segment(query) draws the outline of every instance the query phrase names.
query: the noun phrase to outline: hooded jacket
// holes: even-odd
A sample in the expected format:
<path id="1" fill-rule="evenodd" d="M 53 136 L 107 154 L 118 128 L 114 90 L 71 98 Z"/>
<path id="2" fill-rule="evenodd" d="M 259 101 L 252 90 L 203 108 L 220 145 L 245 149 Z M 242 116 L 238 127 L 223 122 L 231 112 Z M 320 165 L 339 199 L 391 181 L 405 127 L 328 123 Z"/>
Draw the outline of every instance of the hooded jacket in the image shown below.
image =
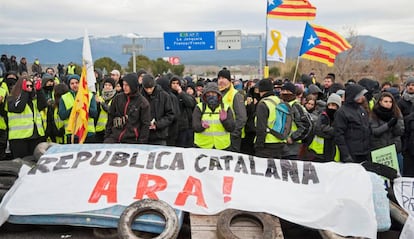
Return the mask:
<path id="1" fill-rule="evenodd" d="M 370 151 L 369 144 L 370 135 L 369 118 L 367 111 L 359 104 L 355 102 L 355 97 L 363 92 L 365 88 L 356 84 L 348 85 L 345 91 L 345 104 L 336 112 L 333 124 L 334 128 L 334 140 L 341 152 L 341 161 L 354 155 L 368 155 Z"/>

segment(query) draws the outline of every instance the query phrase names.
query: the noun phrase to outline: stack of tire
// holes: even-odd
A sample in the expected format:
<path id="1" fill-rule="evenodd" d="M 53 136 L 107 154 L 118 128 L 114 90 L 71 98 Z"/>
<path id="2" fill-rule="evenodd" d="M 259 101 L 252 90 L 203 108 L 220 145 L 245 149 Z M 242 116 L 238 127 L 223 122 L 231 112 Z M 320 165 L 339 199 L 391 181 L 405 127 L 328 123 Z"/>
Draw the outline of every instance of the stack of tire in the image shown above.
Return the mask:
<path id="1" fill-rule="evenodd" d="M 8 192 L 15 182 L 17 180 L 22 163 L 20 160 L 16 159 L 15 160 L 1 161 L 0 162 L 0 202 L 2 201 L 4 196 Z"/>

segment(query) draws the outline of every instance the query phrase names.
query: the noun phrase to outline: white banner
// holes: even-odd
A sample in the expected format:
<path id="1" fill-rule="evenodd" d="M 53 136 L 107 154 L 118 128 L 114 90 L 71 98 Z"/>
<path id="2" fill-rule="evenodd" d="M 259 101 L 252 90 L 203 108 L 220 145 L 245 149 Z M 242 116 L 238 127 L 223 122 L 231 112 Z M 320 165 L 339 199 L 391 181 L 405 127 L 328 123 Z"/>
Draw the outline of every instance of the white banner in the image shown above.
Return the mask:
<path id="1" fill-rule="evenodd" d="M 372 196 L 372 188 L 369 176 L 359 164 L 320 163 L 259 158 L 242 154 L 218 150 L 189 149 L 161 146 L 108 144 L 110 145 L 86 144 L 84 145 L 62 145 L 54 146 L 39 160 L 38 164 L 19 179 L 1 207 L 0 215 L 30 215 L 68 213 L 102 209 L 118 204 L 128 205 L 137 200 L 148 197 L 162 199 L 175 208 L 199 214 L 215 214 L 228 208 L 259 212 L 266 212 L 296 223 L 313 228 L 329 230 L 345 236 L 356 236 L 375 238 L 377 228 Z"/>
<path id="2" fill-rule="evenodd" d="M 394 185 L 393 187 L 395 196 L 400 206 L 407 212 L 409 216 L 400 235 L 400 239 L 410 239 L 414 238 L 414 178 L 401 177 L 394 180 Z"/>
<path id="3" fill-rule="evenodd" d="M 286 59 L 286 49 L 288 41 L 288 37 L 286 33 L 279 31 L 277 26 L 277 21 L 271 19 L 267 19 L 267 51 L 266 56 L 268 61 L 276 61 L 285 63 Z"/>

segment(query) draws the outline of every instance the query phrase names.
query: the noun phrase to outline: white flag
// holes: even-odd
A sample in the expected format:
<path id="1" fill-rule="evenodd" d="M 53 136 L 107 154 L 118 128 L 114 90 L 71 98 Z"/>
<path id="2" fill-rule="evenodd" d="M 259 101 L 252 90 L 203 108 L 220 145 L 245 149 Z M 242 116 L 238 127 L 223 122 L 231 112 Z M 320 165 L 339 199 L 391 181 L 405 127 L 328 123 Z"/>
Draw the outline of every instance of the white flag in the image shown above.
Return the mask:
<path id="1" fill-rule="evenodd" d="M 275 61 L 282 62 L 284 63 L 286 59 L 286 50 L 288 39 L 288 37 L 286 33 L 279 31 L 276 27 L 272 26 L 272 20 L 268 19 L 267 34 L 267 49 L 266 56 L 268 61 Z"/>
<path id="2" fill-rule="evenodd" d="M 96 88 L 95 85 L 96 81 L 92 57 L 90 44 L 87 31 L 85 28 L 85 33 L 84 37 L 82 55 L 83 60 L 83 64 L 85 65 L 87 71 L 87 75 L 88 89 L 92 92 L 96 92 Z"/>

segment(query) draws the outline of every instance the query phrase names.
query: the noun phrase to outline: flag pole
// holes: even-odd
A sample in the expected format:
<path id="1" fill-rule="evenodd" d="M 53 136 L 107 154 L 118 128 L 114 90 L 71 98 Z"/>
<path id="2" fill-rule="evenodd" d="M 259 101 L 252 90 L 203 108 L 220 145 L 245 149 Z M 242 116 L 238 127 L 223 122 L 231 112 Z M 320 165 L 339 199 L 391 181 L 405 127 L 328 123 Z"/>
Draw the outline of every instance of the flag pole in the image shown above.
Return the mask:
<path id="1" fill-rule="evenodd" d="M 300 58 L 300 56 L 298 56 L 295 69 L 293 80 L 293 83 L 296 83 L 296 78 L 299 64 Z"/>
<path id="2" fill-rule="evenodd" d="M 269 69 L 267 56 L 268 46 L 267 42 L 268 36 L 268 15 L 267 17 L 268 9 L 268 1 L 266 0 L 266 25 L 265 42 L 265 55 L 264 53 L 265 59 L 265 65 L 264 69 L 260 69 L 263 70 L 263 78 L 269 78 Z"/>

